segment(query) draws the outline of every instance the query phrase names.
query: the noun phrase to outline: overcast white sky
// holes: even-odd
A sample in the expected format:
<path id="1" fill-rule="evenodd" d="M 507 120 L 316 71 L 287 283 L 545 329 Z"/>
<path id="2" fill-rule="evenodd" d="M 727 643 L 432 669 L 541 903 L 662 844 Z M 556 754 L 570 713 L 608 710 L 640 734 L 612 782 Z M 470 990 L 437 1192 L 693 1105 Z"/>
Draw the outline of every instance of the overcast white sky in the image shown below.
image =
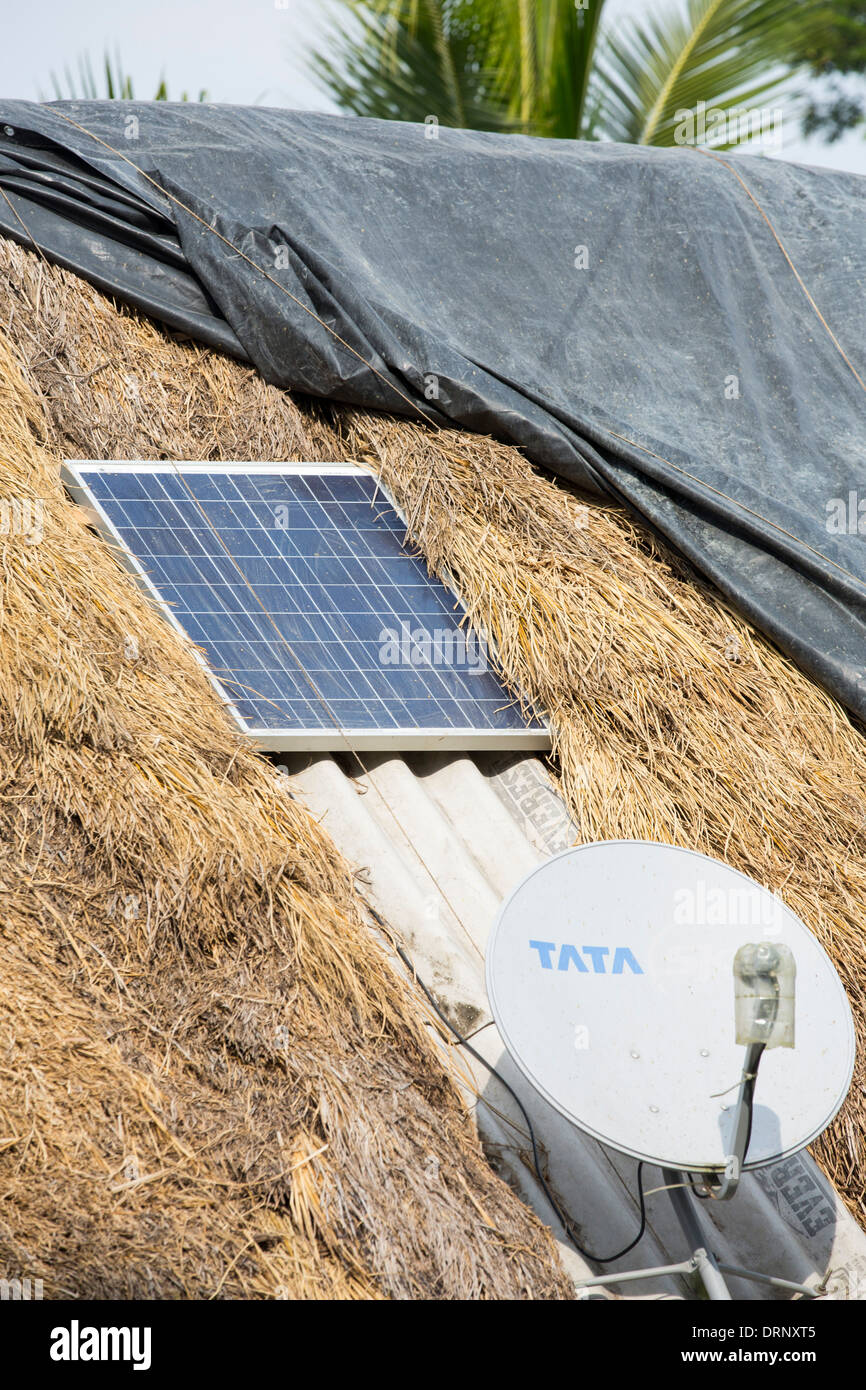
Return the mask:
<path id="1" fill-rule="evenodd" d="M 117 0 L 40 0 L 39 4 L 5 5 L 0 43 L 0 96 L 35 100 L 52 97 L 51 72 L 75 66 L 78 54 L 88 50 L 97 66 L 105 49 L 119 50 L 125 68 L 133 77 L 137 97 L 150 96 L 164 75 L 174 98 L 187 89 L 207 88 L 212 100 L 331 110 L 333 106 L 304 73 L 303 50 L 320 30 L 328 9 L 327 0 L 152 0 L 148 3 L 118 5 Z M 782 157 L 851 170 L 866 175 L 866 140 L 860 131 L 831 146 L 786 137 Z M 660 0 L 609 0 L 607 14 L 612 18 L 625 11 L 658 8 Z"/>

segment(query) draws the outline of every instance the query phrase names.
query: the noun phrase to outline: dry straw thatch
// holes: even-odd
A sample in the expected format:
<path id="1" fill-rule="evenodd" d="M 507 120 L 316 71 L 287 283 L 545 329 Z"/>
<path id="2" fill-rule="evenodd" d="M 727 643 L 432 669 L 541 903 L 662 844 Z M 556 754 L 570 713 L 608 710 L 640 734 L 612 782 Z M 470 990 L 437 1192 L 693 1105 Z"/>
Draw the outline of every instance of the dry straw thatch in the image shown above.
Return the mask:
<path id="1" fill-rule="evenodd" d="M 478 628 L 493 640 L 507 680 L 551 716 L 564 795 L 585 839 L 635 836 L 678 843 L 721 857 L 780 893 L 827 947 L 845 982 L 859 1027 L 858 1067 L 848 1102 L 815 1154 L 861 1221 L 866 1220 L 866 1097 L 863 1044 L 866 1021 L 863 907 L 866 900 L 866 744 L 843 710 L 739 617 L 680 560 L 614 506 L 584 505 L 566 488 L 540 477 L 516 450 L 485 439 L 343 408 L 306 403 L 265 385 L 248 369 L 192 344 L 177 342 L 134 315 L 117 309 L 90 287 L 8 243 L 1 251 L 9 282 L 0 317 L 44 410 L 50 448 L 74 456 L 130 458 L 359 458 L 374 465 L 408 516 L 410 533 L 435 571 L 455 581 Z"/>
<path id="2" fill-rule="evenodd" d="M 290 401 L 267 392 L 252 373 L 167 341 L 32 256 L 0 243 L 0 498 L 45 503 L 42 538 L 5 534 L 0 552 L 0 882 L 4 907 L 0 927 L 0 1273 L 44 1279 L 46 1297 L 567 1297 L 570 1291 L 548 1233 L 492 1171 L 426 1026 L 424 1011 L 370 930 L 348 866 L 267 763 L 243 747 L 198 665 L 61 491 L 57 449 L 147 452 L 292 451 L 308 446 L 302 418 Z M 121 441 L 115 426 L 124 418 L 138 423 Z"/>

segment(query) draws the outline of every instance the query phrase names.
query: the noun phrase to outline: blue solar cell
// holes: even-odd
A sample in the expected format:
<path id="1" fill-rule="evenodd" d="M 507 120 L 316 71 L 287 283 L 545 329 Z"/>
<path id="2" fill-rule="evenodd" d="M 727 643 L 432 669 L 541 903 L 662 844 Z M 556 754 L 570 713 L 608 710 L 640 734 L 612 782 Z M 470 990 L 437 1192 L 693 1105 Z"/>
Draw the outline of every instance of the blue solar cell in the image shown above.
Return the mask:
<path id="1" fill-rule="evenodd" d="M 320 670 L 336 672 L 345 672 L 350 678 L 354 677 L 356 666 L 349 649 L 340 642 L 329 638 L 328 634 L 324 634 L 324 639 L 298 644 L 296 654 L 306 670 L 313 672 Z"/>
<path id="2" fill-rule="evenodd" d="M 126 501 L 145 500 L 148 495 L 138 477 L 127 473 L 104 474 L 99 480 L 101 491 L 95 491 L 96 496 L 107 496 Z"/>
<path id="3" fill-rule="evenodd" d="M 221 476 L 187 473 L 186 477 L 188 484 L 187 496 L 191 495 L 198 500 L 219 499 L 226 495 L 225 478 Z M 115 492 L 116 497 L 122 495 Z"/>
<path id="4" fill-rule="evenodd" d="M 304 480 L 311 496 L 322 501 L 333 501 L 333 496 L 326 480 L 322 475 L 307 475 Z"/>
<path id="5" fill-rule="evenodd" d="M 341 671 L 329 671 L 325 670 L 317 673 L 315 680 L 317 688 L 326 700 L 344 699 L 351 698 L 354 693 L 354 682 L 348 675 Z"/>
<path id="6" fill-rule="evenodd" d="M 404 548 L 404 524 L 371 475 L 361 471 L 305 473 L 218 466 L 203 471 L 182 465 L 113 467 L 79 466 L 79 476 L 162 597 L 174 605 L 174 616 L 203 651 L 242 721 L 252 731 L 430 730 L 544 733 L 542 725 L 527 721 L 486 663 L 484 651 L 460 624 L 464 612 L 451 593 L 428 575 L 424 559 Z"/>
<path id="7" fill-rule="evenodd" d="M 190 490 L 178 472 L 174 470 L 146 475 L 139 474 L 143 482 L 146 476 L 153 480 L 152 489 L 148 490 L 145 482 L 146 492 L 148 496 L 158 497 L 162 495 L 175 499 L 184 500 L 189 497 Z"/>
<path id="8" fill-rule="evenodd" d="M 325 483 L 331 498 L 353 502 L 364 495 L 372 495 L 372 485 L 366 480 L 359 480 L 353 475 L 346 476 L 332 475 L 324 478 Z"/>

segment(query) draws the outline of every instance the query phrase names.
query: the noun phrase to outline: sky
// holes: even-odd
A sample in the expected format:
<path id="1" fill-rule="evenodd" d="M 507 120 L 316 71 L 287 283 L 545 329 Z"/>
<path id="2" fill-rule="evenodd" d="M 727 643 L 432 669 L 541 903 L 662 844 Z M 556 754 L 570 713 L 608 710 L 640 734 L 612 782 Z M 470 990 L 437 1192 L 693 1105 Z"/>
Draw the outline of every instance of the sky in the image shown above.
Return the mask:
<path id="1" fill-rule="evenodd" d="M 51 74 L 76 65 L 78 55 L 89 51 L 97 67 L 105 50 L 119 50 L 125 70 L 133 76 L 136 97 L 150 97 L 164 75 L 173 98 L 186 88 L 195 96 L 203 86 L 214 101 L 325 110 L 336 109 L 304 71 L 304 52 L 322 31 L 329 9 L 328 0 L 150 0 L 143 4 L 111 4 L 106 0 L 40 0 L 40 4 L 6 6 L 0 48 L 0 97 L 52 100 Z M 830 146 L 816 140 L 805 141 L 787 132 L 780 157 L 866 174 L 866 140 L 861 130 Z M 606 15 L 612 20 L 623 14 L 658 9 L 659 0 L 608 0 Z"/>

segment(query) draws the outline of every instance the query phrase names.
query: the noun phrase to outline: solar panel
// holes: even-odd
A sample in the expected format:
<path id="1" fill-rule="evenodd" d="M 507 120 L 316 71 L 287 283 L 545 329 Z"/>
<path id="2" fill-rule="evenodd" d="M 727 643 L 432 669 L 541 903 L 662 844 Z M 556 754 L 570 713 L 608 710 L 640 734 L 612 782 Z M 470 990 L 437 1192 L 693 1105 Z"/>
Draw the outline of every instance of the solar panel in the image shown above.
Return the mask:
<path id="1" fill-rule="evenodd" d="M 203 650 L 212 679 L 242 730 L 268 749 L 364 749 L 548 747 L 547 725 L 525 716 L 492 670 L 483 644 L 472 635 L 456 596 L 428 574 L 424 561 L 404 547 L 405 523 L 375 477 L 358 465 L 294 464 L 106 463 L 67 461 L 63 478 L 73 496 L 86 505 L 104 537 L 122 545 L 125 561 L 163 606 L 173 624 Z"/>

